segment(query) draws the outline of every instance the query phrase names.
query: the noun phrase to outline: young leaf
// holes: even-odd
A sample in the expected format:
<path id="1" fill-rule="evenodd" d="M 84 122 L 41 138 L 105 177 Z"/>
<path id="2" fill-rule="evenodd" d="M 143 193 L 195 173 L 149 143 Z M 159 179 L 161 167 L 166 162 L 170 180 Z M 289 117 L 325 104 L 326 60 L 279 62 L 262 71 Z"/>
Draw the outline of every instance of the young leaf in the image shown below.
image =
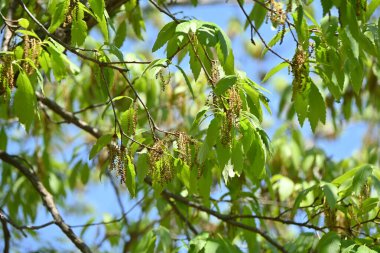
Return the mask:
<path id="1" fill-rule="evenodd" d="M 300 126 L 302 127 L 305 120 L 307 116 L 308 112 L 308 99 L 303 96 L 305 95 L 298 93 L 296 93 L 294 97 L 294 107 L 296 114 L 297 112 L 297 116 Z"/>
<path id="2" fill-rule="evenodd" d="M 223 64 L 225 63 L 228 57 L 229 52 L 232 51 L 230 39 L 228 37 L 224 32 L 224 31 L 219 28 L 217 31 L 217 35 L 219 42 L 220 47 L 223 54 L 223 60 L 220 62 Z"/>
<path id="3" fill-rule="evenodd" d="M 97 20 L 101 20 L 103 18 L 104 8 L 105 10 L 105 5 L 104 0 L 89 0 L 89 2 L 90 6 L 93 11 L 95 16 L 96 16 Z"/>
<path id="4" fill-rule="evenodd" d="M 127 31 L 126 22 L 124 21 L 122 21 L 119 26 L 116 32 L 114 40 L 114 45 L 118 48 L 120 48 L 123 44 L 126 39 Z"/>
<path id="5" fill-rule="evenodd" d="M 190 82 L 186 74 L 182 68 L 178 65 L 175 65 L 180 71 L 184 77 L 186 84 L 188 87 L 193 98 L 194 100 L 195 98 L 194 93 Z"/>
<path id="6" fill-rule="evenodd" d="M 153 52 L 157 51 L 159 49 L 167 42 L 172 38 L 176 30 L 176 26 L 177 26 L 176 22 L 172 21 L 164 26 L 158 34 L 157 38 L 153 46 L 152 51 Z"/>
<path id="7" fill-rule="evenodd" d="M 330 183 L 327 183 L 322 186 L 322 189 L 326 198 L 328 204 L 331 209 L 334 209 L 336 205 L 337 199 L 338 201 L 338 189 L 334 184 Z"/>
<path id="8" fill-rule="evenodd" d="M 339 235 L 335 232 L 328 232 L 327 234 L 323 235 L 319 242 L 317 246 L 317 252 L 324 253 L 338 253 L 340 252 L 341 240 Z"/>
<path id="9" fill-rule="evenodd" d="M 235 84 L 237 80 L 237 76 L 235 75 L 229 75 L 222 78 L 217 82 L 215 86 L 214 93 L 219 96 L 221 95 Z"/>
<path id="10" fill-rule="evenodd" d="M 71 42 L 75 47 L 75 45 L 79 46 L 83 45 L 84 42 L 87 36 L 87 26 L 86 22 L 81 19 L 77 20 L 75 20 L 72 22 L 71 31 Z"/>
<path id="11" fill-rule="evenodd" d="M 193 48 L 192 47 L 189 51 L 189 55 L 190 57 L 189 61 L 190 67 L 192 71 L 194 78 L 195 81 L 197 81 L 201 71 L 201 65 L 198 60 Z"/>
<path id="12" fill-rule="evenodd" d="M 19 118 L 20 123 L 24 124 L 27 132 L 28 132 L 31 125 L 33 121 L 36 107 L 36 99 L 34 94 L 34 90 L 27 75 L 24 71 L 20 71 L 19 75 L 17 79 L 17 89 L 14 98 L 14 108 L 16 116 Z"/>
<path id="13" fill-rule="evenodd" d="M 7 142 L 8 142 L 6 133 L 4 127 L 2 127 L 0 133 L 0 150 L 6 151 L 7 147 Z"/>
<path id="14" fill-rule="evenodd" d="M 70 0 L 63 0 L 56 4 L 55 8 L 53 9 L 54 13 L 53 12 L 51 23 L 49 29 L 48 27 L 48 31 L 51 33 L 54 33 L 57 28 L 63 23 L 66 17 L 66 14 L 69 8 Z"/>
<path id="15" fill-rule="evenodd" d="M 92 148 L 89 155 L 89 160 L 93 159 L 94 158 L 96 154 L 100 152 L 102 148 L 109 144 L 112 140 L 113 136 L 112 134 L 106 134 L 97 139 L 97 140 L 95 144 Z"/>
<path id="16" fill-rule="evenodd" d="M 235 171 L 239 174 L 243 171 L 244 159 L 243 152 L 243 148 L 240 141 L 235 141 L 232 151 L 231 158 L 233 166 Z"/>
<path id="17" fill-rule="evenodd" d="M 131 136 L 133 135 L 135 130 L 134 127 L 134 109 L 135 108 L 131 107 L 130 108 L 122 113 L 120 117 L 120 123 L 123 131 L 127 136 Z"/>
<path id="18" fill-rule="evenodd" d="M 18 21 L 19 24 L 22 28 L 27 29 L 29 26 L 29 22 L 28 20 L 24 18 L 20 18 Z"/>
<path id="19" fill-rule="evenodd" d="M 209 147 L 209 149 L 213 149 L 212 148 L 216 143 L 219 136 L 219 131 L 221 122 L 221 118 L 217 116 L 214 118 L 209 125 L 205 142 Z"/>
<path id="20" fill-rule="evenodd" d="M 288 63 L 287 62 L 283 62 L 279 64 L 270 70 L 264 77 L 262 81 L 263 83 L 265 82 L 271 77 L 282 69 L 288 66 Z"/>
<path id="21" fill-rule="evenodd" d="M 312 82 L 311 81 L 311 86 L 309 96 L 309 109 L 308 116 L 312 130 L 313 130 L 314 133 L 318 122 L 319 121 L 325 124 L 326 118 L 326 107 L 324 99 L 321 94 L 317 86 Z"/>

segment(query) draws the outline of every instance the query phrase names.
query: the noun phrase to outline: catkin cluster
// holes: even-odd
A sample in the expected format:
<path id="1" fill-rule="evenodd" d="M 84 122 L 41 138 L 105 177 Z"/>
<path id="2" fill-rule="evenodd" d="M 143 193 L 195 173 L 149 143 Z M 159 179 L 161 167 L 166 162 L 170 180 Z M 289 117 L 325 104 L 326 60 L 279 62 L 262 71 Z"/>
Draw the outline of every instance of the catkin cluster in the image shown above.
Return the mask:
<path id="1" fill-rule="evenodd" d="M 110 170 L 112 171 L 116 171 L 116 175 L 120 178 L 120 182 L 121 184 L 126 182 L 126 174 L 125 169 L 128 165 L 128 157 L 126 148 L 123 145 L 119 146 L 114 140 L 108 147 L 109 156 L 110 162 Z"/>
<path id="2" fill-rule="evenodd" d="M 165 152 L 166 147 L 164 141 L 160 140 L 154 144 L 152 148 L 149 152 L 149 164 L 150 164 L 148 173 L 151 177 L 154 184 L 159 184 L 163 185 L 168 182 L 169 182 L 174 178 L 175 174 L 174 161 L 170 155 Z"/>
<path id="3" fill-rule="evenodd" d="M 65 28 L 70 26 L 73 20 L 78 18 L 79 7 L 78 2 L 80 1 L 76 0 L 71 0 L 69 5 L 68 6 L 66 10 L 66 16 L 65 20 L 63 24 L 64 29 Z"/>
<path id="4" fill-rule="evenodd" d="M 223 116 L 223 121 L 221 129 L 221 137 L 222 137 L 221 141 L 224 146 L 228 147 L 231 145 L 232 141 L 233 132 L 233 128 L 236 124 L 238 119 L 239 118 L 242 107 L 242 102 L 238 91 L 236 87 L 232 87 L 232 88 L 228 90 L 229 99 L 228 100 L 228 104 L 229 106 L 226 111 L 225 116 L 224 118 Z"/>
<path id="5" fill-rule="evenodd" d="M 177 139 L 179 154 L 179 158 L 185 162 L 190 168 L 192 164 L 191 155 L 191 151 L 190 146 L 191 138 L 187 134 L 183 132 L 179 132 L 178 135 L 178 141 Z"/>
<path id="6" fill-rule="evenodd" d="M 6 95 L 8 90 L 9 92 L 14 86 L 14 71 L 12 63 L 13 57 L 10 55 L 3 55 L 1 61 L 2 59 L 2 63 L 0 66 L 0 96 Z"/>
<path id="7" fill-rule="evenodd" d="M 24 54 L 23 56 L 24 60 L 22 64 L 22 67 L 25 72 L 29 75 L 33 73 L 35 69 L 33 67 L 38 68 L 38 56 L 40 55 L 41 51 L 41 46 L 40 41 L 35 38 L 31 38 L 27 35 L 25 35 L 24 38 L 24 42 L 23 46 Z"/>
<path id="8" fill-rule="evenodd" d="M 220 74 L 217 62 L 216 60 L 212 60 L 211 63 L 212 64 L 211 67 L 212 67 L 211 70 L 211 81 L 213 85 L 217 85 L 216 84 L 220 79 Z"/>
<path id="9" fill-rule="evenodd" d="M 164 74 L 165 71 L 163 67 L 157 74 L 156 76 L 157 80 L 159 77 L 161 84 L 161 90 L 164 92 L 165 91 L 167 86 L 170 82 L 171 78 L 171 74 L 170 71 L 166 77 Z"/>
<path id="10" fill-rule="evenodd" d="M 275 27 L 284 25 L 286 20 L 286 10 L 284 10 L 281 2 L 277 2 L 276 0 L 272 0 L 268 1 L 269 8 L 272 10 L 268 12 L 268 16 L 272 23 Z M 288 7 L 289 9 L 289 5 L 288 3 Z"/>
<path id="11" fill-rule="evenodd" d="M 308 56 L 306 52 L 300 47 L 298 47 L 294 56 L 292 60 L 291 67 L 292 72 L 294 77 L 293 82 L 293 99 L 295 96 L 295 94 L 301 92 L 306 88 L 305 81 L 308 76 L 306 63 Z"/>
<path id="12" fill-rule="evenodd" d="M 128 136 L 132 136 L 135 134 L 137 126 L 137 115 L 138 105 L 135 101 L 133 108 L 132 107 L 128 110 L 125 112 L 127 113 L 126 118 L 126 123 L 125 128 L 123 128 L 125 132 Z"/>

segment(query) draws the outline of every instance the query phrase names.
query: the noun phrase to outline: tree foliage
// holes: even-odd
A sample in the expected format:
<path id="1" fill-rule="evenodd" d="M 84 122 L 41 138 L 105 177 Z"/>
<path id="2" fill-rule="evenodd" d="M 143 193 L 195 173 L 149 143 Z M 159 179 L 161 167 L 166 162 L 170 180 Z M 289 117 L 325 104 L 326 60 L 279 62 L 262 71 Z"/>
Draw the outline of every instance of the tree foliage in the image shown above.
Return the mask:
<path id="1" fill-rule="evenodd" d="M 0 103 L 0 188 L 0 213 L 4 252 L 21 251 L 24 236 L 31 237 L 37 252 L 60 250 L 55 242 L 41 236 L 42 231 L 57 225 L 67 248 L 88 252 L 119 251 L 130 252 L 378 252 L 380 211 L 379 129 L 380 93 L 380 36 L 379 1 L 351 0 L 316 1 L 310 0 L 268 0 L 238 1 L 225 8 L 235 8 L 240 15 L 230 22 L 231 30 L 224 30 L 217 24 L 196 19 L 183 12 L 173 12 L 170 5 L 190 4 L 197 8 L 211 3 L 207 1 L 176 2 L 170 1 L 57 0 L 41 1 L 1 1 Z M 337 139 L 347 124 L 355 121 L 364 123 L 368 130 L 358 154 L 340 160 L 332 158 L 315 143 L 322 138 Z M 74 196 L 103 185 L 110 187 L 115 191 L 117 216 L 106 215 L 88 208 L 89 204 L 76 202 L 73 207 L 67 202 L 78 201 Z M 259 80 L 244 71 L 236 56 L 236 39 L 250 34 L 245 43 L 245 56 L 251 55 L 257 62 L 269 57 L 271 68 Z M 269 134 L 267 123 L 272 109 L 281 121 L 274 134 Z M 278 88 L 280 101 L 277 109 L 268 98 L 269 94 L 264 85 Z M 276 87 L 276 78 L 287 69 L 289 84 Z M 80 215 L 81 225 L 68 222 L 70 215 Z M 305 132 L 308 123 L 313 133 L 312 145 Z M 44 223 L 35 224 L 47 210 L 50 216 Z M 274 28 L 271 39 L 266 39 L 270 27 Z M 284 56 L 280 52 L 282 47 L 288 51 Z M 152 39 L 147 34 L 156 31 Z"/>

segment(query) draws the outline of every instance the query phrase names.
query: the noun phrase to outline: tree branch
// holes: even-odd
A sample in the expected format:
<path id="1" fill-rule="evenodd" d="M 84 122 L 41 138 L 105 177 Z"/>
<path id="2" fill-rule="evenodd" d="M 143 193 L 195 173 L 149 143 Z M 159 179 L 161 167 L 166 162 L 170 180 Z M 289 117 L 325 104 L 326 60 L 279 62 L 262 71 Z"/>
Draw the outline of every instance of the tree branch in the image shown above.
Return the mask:
<path id="1" fill-rule="evenodd" d="M 35 92 L 37 100 L 44 104 L 45 105 L 53 111 L 59 115 L 68 122 L 73 124 L 84 130 L 89 133 L 96 138 L 98 138 L 102 135 L 100 130 L 91 126 L 77 118 L 73 113 L 65 111 L 64 109 L 52 100 L 43 96 L 40 92 Z"/>
<path id="2" fill-rule="evenodd" d="M 164 195 L 163 196 L 167 202 L 171 205 L 174 211 L 185 223 L 194 234 L 194 235 L 198 235 L 199 234 L 195 227 L 191 224 L 191 223 L 180 211 L 176 205 L 168 196 Z"/>
<path id="3" fill-rule="evenodd" d="M 10 249 L 10 240 L 11 236 L 9 230 L 7 226 L 7 223 L 2 214 L 0 212 L 0 219 L 2 226 L 3 234 L 4 246 L 3 253 L 8 253 Z"/>
<path id="4" fill-rule="evenodd" d="M 23 165 L 18 159 L 11 155 L 5 152 L 0 150 L 0 159 L 9 164 L 13 166 L 29 180 L 33 186 L 40 196 L 44 204 L 52 216 L 56 225 L 60 228 L 65 235 L 70 239 L 81 252 L 87 253 L 91 252 L 90 248 L 85 244 L 85 242 L 80 239 L 64 221 L 59 212 L 55 204 L 53 197 L 49 191 L 45 187 L 35 173 L 28 168 Z"/>

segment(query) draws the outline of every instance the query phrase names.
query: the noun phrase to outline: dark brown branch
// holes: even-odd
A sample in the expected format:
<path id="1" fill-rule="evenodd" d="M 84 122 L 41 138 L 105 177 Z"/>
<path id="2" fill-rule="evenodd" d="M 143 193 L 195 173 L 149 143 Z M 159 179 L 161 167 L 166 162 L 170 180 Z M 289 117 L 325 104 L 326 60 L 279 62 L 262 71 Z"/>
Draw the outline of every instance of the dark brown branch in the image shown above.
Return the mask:
<path id="1" fill-rule="evenodd" d="M 257 215 L 232 215 L 228 216 L 228 218 L 233 220 L 238 219 L 254 219 L 269 220 L 280 223 L 285 224 L 291 225 L 295 225 L 301 227 L 309 228 L 318 231 L 324 231 L 324 227 L 320 227 L 312 225 L 307 222 L 296 222 L 292 220 L 288 220 L 282 219 L 278 217 L 274 217 Z"/>
<path id="2" fill-rule="evenodd" d="M 3 253 L 8 253 L 10 250 L 10 240 L 11 236 L 9 230 L 7 226 L 7 222 L 4 218 L 2 214 L 0 212 L 0 220 L 2 225 L 3 235 L 4 246 Z"/>
<path id="3" fill-rule="evenodd" d="M 24 237 L 28 237 L 27 236 L 24 231 L 25 230 L 38 230 L 49 226 L 55 224 L 55 221 L 51 221 L 40 225 L 19 225 L 7 216 L 1 208 L 0 211 L 0 219 L 4 220 L 13 227 L 21 232 Z"/>
<path id="4" fill-rule="evenodd" d="M 180 218 L 182 220 L 185 222 L 186 226 L 188 226 L 190 230 L 195 234 L 193 235 L 197 235 L 199 234 L 195 227 L 192 224 L 181 212 L 176 205 L 168 196 L 164 195 L 163 196 L 167 202 L 171 205 L 174 211 Z"/>
<path id="5" fill-rule="evenodd" d="M 228 215 L 224 215 L 211 209 L 190 201 L 187 199 L 179 195 L 174 194 L 166 190 L 165 189 L 162 193 L 163 196 L 175 199 L 175 200 L 184 204 L 207 213 L 233 226 L 242 228 L 243 229 L 256 233 L 260 235 L 267 241 L 275 247 L 281 252 L 287 252 L 287 250 L 274 239 L 272 238 L 266 233 L 255 227 L 244 224 L 230 219 Z"/>
<path id="6" fill-rule="evenodd" d="M 59 115 L 68 122 L 73 124 L 84 130 L 92 135 L 96 138 L 97 138 L 101 137 L 101 133 L 98 129 L 91 126 L 77 118 L 73 113 L 65 111 L 64 109 L 52 100 L 43 96 L 40 92 L 36 92 L 36 96 L 37 100 L 44 104 L 46 106 L 53 111 Z"/>
<path id="7" fill-rule="evenodd" d="M 11 155 L 3 151 L 0 151 L 0 159 L 9 164 L 13 166 L 29 180 L 33 186 L 40 196 L 44 204 L 52 216 L 56 225 L 60 228 L 65 235 L 72 241 L 81 252 L 87 253 L 91 252 L 90 248 L 79 238 L 65 222 L 61 216 L 55 204 L 53 197 L 50 193 L 45 187 L 35 173 L 34 173 L 28 168 L 23 165 L 18 159 Z"/>
<path id="8" fill-rule="evenodd" d="M 120 221 L 125 220 L 127 215 L 131 212 L 139 205 L 144 201 L 145 197 L 144 195 L 139 201 L 138 201 L 130 208 L 124 213 L 123 212 L 122 216 L 116 219 L 110 221 L 104 222 L 99 222 L 87 224 L 73 225 L 69 226 L 72 228 L 88 227 L 93 226 L 103 225 L 115 223 L 122 222 Z"/>

